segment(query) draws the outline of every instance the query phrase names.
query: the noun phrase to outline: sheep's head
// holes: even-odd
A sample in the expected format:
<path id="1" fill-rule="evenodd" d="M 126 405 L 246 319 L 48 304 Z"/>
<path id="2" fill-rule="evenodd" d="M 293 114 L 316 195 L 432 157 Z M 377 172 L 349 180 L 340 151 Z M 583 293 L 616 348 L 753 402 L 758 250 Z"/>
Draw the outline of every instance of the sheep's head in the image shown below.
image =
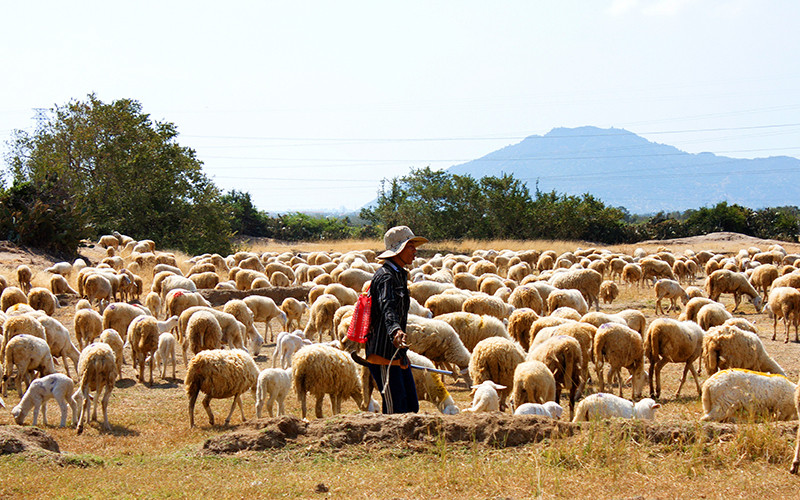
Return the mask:
<path id="1" fill-rule="evenodd" d="M 16 405 L 11 411 L 12 417 L 13 415 L 14 420 L 17 425 L 23 425 L 26 415 L 23 413 L 21 405 Z"/>
<path id="2" fill-rule="evenodd" d="M 762 313 L 761 312 L 763 308 L 763 303 L 761 297 L 757 295 L 751 298 L 751 302 L 754 306 L 757 312 L 758 313 Z"/>

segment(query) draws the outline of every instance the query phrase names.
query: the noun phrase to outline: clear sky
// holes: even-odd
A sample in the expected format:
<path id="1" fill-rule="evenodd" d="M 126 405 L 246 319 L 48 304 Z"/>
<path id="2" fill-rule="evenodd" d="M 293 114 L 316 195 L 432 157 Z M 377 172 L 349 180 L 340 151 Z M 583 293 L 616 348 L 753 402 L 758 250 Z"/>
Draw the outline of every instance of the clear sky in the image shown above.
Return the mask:
<path id="1" fill-rule="evenodd" d="M 123 97 L 138 100 L 153 119 L 176 123 L 181 144 L 195 148 L 208 176 L 223 190 L 249 191 L 259 209 L 271 211 L 354 209 L 375 198 L 380 181 L 405 174 L 412 168 L 443 168 L 473 159 L 534 134 L 543 134 L 555 127 L 618 127 L 689 152 L 711 152 L 735 157 L 800 156 L 800 3 L 795 0 L 681 0 L 485 1 L 185 1 L 89 2 L 77 1 L 3 2 L 0 11 L 0 138 L 5 144 L 14 128 L 34 130 L 33 108 L 49 108 L 94 93 L 106 103 Z"/>

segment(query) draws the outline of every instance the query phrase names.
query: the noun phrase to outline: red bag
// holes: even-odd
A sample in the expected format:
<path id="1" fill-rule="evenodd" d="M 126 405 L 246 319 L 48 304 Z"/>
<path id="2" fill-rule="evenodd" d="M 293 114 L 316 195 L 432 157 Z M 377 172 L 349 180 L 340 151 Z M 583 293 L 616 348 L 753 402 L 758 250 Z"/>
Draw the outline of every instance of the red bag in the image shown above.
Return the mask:
<path id="1" fill-rule="evenodd" d="M 358 297 L 347 333 L 347 338 L 352 341 L 362 344 L 366 343 L 369 332 L 371 320 L 371 297 L 368 289 L 367 292 L 363 293 Z"/>

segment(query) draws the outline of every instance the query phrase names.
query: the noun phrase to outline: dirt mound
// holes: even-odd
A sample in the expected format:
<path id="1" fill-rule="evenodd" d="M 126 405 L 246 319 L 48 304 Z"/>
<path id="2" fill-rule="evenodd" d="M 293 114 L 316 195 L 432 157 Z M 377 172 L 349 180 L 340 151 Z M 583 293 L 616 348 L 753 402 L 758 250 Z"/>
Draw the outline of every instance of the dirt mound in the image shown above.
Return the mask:
<path id="1" fill-rule="evenodd" d="M 661 240 L 650 240 L 639 242 L 638 245 L 684 245 L 697 248 L 702 251 L 704 245 L 712 245 L 716 243 L 735 243 L 739 244 L 743 247 L 752 246 L 764 246 L 763 251 L 768 246 L 774 244 L 787 245 L 788 242 L 770 239 L 766 240 L 739 233 L 731 232 L 715 232 L 702 235 L 690 237 Z"/>
<path id="2" fill-rule="evenodd" d="M 59 446 L 55 439 L 42 430 L 36 427 L 26 427 L 4 426 L 0 428 L 0 455 L 23 453 L 42 450 L 55 453 L 60 453 Z"/>
<path id="3" fill-rule="evenodd" d="M 465 414 L 446 416 L 431 414 L 385 415 L 373 414 L 340 415 L 335 417 L 305 422 L 295 417 L 286 416 L 249 422 L 230 432 L 207 440 L 202 448 L 206 453 L 225 454 L 243 451 L 262 451 L 291 445 L 315 448 L 342 448 L 349 445 L 366 445 L 375 447 L 408 446 L 431 446 L 442 442 L 453 443 L 476 443 L 497 448 L 514 447 L 547 439 L 566 438 L 589 428 L 615 434 L 640 442 L 647 441 L 655 443 L 689 443 L 699 440 L 726 439 L 736 433 L 736 426 L 731 424 L 710 424 L 658 423 L 633 420 L 613 420 L 580 424 L 553 420 L 537 416 L 518 416 L 495 413 Z M 783 431 L 793 433 L 796 428 L 789 425 Z"/>

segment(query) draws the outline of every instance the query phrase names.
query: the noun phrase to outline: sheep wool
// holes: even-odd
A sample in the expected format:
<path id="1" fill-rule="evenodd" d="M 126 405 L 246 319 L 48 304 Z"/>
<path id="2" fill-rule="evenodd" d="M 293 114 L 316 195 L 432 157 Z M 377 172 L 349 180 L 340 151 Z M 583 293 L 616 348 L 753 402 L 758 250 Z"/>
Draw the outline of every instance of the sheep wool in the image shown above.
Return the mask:
<path id="1" fill-rule="evenodd" d="M 481 315 L 460 311 L 436 316 L 436 319 L 446 322 L 457 332 L 465 347 L 471 352 L 479 342 L 487 338 L 493 337 L 510 338 L 502 321 L 493 316 Z"/>
<path id="2" fill-rule="evenodd" d="M 548 401 L 554 401 L 555 397 L 556 383 L 553 375 L 543 362 L 536 360 L 521 362 L 515 368 L 513 379 L 513 404 L 516 409 L 527 403 L 537 403 L 542 404 Z"/>
<path id="3" fill-rule="evenodd" d="M 795 405 L 794 396 L 797 386 L 781 375 L 763 373 L 740 369 L 728 369 L 716 373 L 704 382 L 702 389 L 702 400 L 704 413 L 700 421 L 710 421 L 723 422 L 735 420 L 737 416 L 748 419 L 791 420 L 797 418 L 797 409 Z"/>
<path id="4" fill-rule="evenodd" d="M 596 419 L 605 419 L 615 417 L 629 419 L 653 420 L 655 415 L 655 410 L 661 407 L 653 399 L 647 398 L 641 400 L 635 404 L 632 402 L 615 395 L 601 392 L 588 396 L 578 404 L 574 415 L 573 422 L 588 421 Z"/>
<path id="5" fill-rule="evenodd" d="M 739 368 L 776 374 L 785 375 L 785 371 L 768 355 L 758 335 L 731 325 L 723 325 L 710 329 L 703 338 L 702 357 L 708 376 L 720 370 L 731 368 Z"/>
<path id="6" fill-rule="evenodd" d="M 305 419 L 307 414 L 306 395 L 310 392 L 315 398 L 315 414 L 316 418 L 322 418 L 322 407 L 324 395 L 329 395 L 333 414 L 341 413 L 341 404 L 345 398 L 350 397 L 360 406 L 362 401 L 362 392 L 357 367 L 348 354 L 329 345 L 321 344 L 314 344 L 300 349 L 294 356 L 292 365 L 293 373 L 293 388 L 301 404 L 301 416 Z"/>
<path id="7" fill-rule="evenodd" d="M 513 415 L 538 415 L 558 420 L 563 413 L 563 409 L 556 401 L 549 401 L 542 404 L 534 403 L 525 403 L 517 407 Z"/>
<path id="8" fill-rule="evenodd" d="M 204 395 L 203 404 L 209 417 L 209 424 L 214 426 L 214 417 L 209 405 L 210 399 L 220 399 L 233 398 L 233 402 L 229 413 L 225 421 L 225 425 L 229 424 L 233 413 L 238 403 L 240 409 L 243 422 L 245 418 L 241 395 L 249 390 L 255 392 L 259 371 L 254 360 L 247 352 L 237 349 L 225 350 L 219 349 L 201 351 L 194 356 L 189 364 L 184 382 L 189 400 L 190 427 L 194 427 L 194 409 L 197 397 L 201 391 Z"/>

